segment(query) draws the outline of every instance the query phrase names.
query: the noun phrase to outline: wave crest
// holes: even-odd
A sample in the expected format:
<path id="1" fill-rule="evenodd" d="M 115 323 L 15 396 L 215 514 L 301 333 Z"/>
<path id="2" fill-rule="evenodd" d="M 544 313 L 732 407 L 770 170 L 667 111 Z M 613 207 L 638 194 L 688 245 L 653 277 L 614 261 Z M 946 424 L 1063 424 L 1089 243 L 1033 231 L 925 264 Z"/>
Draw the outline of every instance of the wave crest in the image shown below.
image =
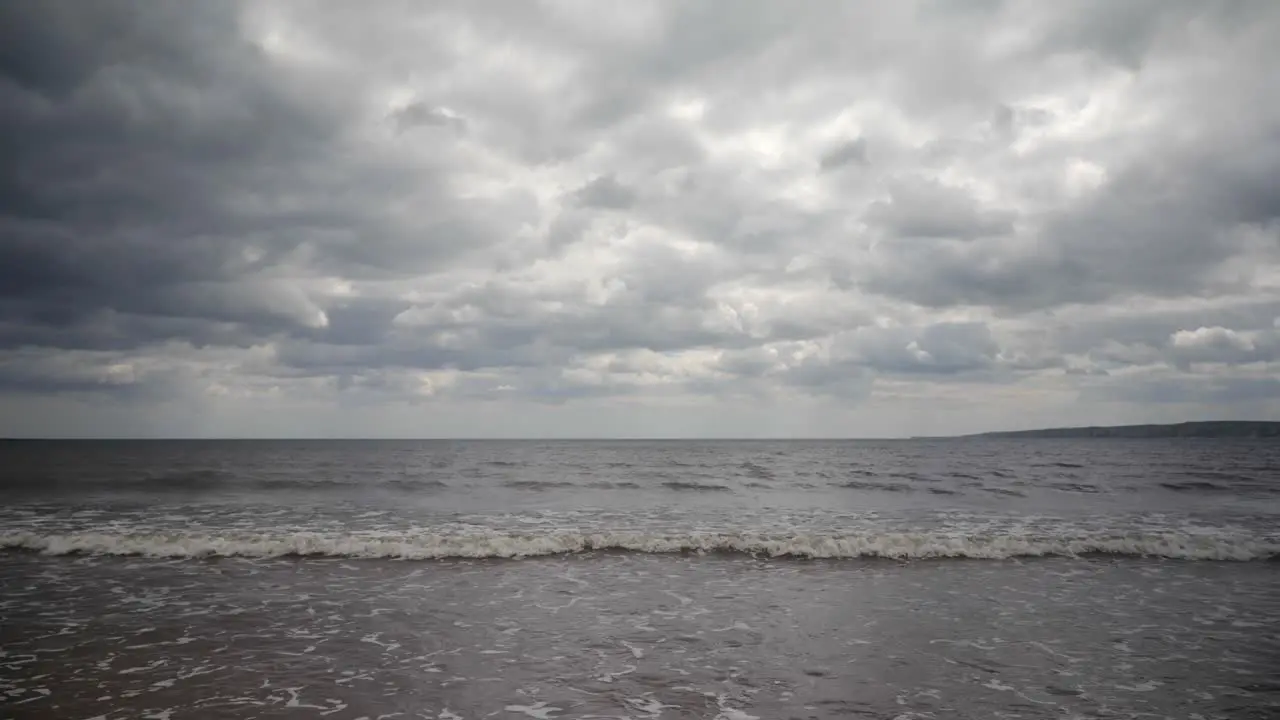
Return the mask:
<path id="1" fill-rule="evenodd" d="M 1023 535 L 953 535 L 925 532 L 828 534 L 684 533 L 657 534 L 638 532 L 598 533 L 557 532 L 533 534 L 491 532 L 471 534 L 404 533 L 400 534 L 252 533 L 113 533 L 91 532 L 52 534 L 20 532 L 0 534 L 0 548 L 31 551 L 54 555 L 89 554 L 178 558 L 218 556 L 263 558 L 293 556 L 405 559 L 484 558 L 518 558 L 597 551 L 622 551 L 644 553 L 732 553 L 781 558 L 998 559 L 1053 556 L 1070 557 L 1098 554 L 1195 560 L 1250 561 L 1280 559 L 1280 540 L 1169 533 L 1050 537 Z"/>

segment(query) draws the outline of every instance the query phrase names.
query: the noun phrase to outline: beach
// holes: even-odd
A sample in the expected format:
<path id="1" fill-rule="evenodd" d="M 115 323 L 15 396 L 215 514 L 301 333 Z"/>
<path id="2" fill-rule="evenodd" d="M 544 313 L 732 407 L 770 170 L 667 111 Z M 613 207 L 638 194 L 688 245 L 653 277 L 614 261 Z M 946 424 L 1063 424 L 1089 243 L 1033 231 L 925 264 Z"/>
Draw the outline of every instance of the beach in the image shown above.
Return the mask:
<path id="1" fill-rule="evenodd" d="M 133 718 L 233 717 L 434 718 L 986 718 L 1273 717 L 1280 709 L 1280 528 L 1274 449 L 1241 441 L 905 441 L 901 442 L 575 443 L 7 443 L 0 573 L 4 717 Z"/>

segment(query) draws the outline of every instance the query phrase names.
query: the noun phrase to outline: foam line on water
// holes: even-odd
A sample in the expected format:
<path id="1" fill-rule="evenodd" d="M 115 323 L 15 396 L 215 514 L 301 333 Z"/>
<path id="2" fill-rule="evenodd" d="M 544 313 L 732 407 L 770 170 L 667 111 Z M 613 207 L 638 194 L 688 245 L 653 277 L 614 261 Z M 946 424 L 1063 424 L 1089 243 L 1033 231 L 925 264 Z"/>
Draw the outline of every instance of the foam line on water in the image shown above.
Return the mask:
<path id="1" fill-rule="evenodd" d="M 820 558 L 880 558 L 903 559 L 954 558 L 993 559 L 1100 554 L 1192 560 L 1254 561 L 1280 558 L 1280 539 L 1179 533 L 1087 534 L 1076 536 L 1041 536 L 1010 534 L 964 535 L 924 532 L 817 534 L 586 532 L 437 534 L 428 532 L 343 534 L 301 532 L 279 533 L 155 533 L 79 532 L 62 534 L 0 533 L 0 547 L 55 555 L 90 554 L 178 558 L 214 556 L 262 558 L 292 556 L 410 559 L 468 558 L 518 558 L 607 550 L 646 553 L 735 553 L 771 557 Z"/>

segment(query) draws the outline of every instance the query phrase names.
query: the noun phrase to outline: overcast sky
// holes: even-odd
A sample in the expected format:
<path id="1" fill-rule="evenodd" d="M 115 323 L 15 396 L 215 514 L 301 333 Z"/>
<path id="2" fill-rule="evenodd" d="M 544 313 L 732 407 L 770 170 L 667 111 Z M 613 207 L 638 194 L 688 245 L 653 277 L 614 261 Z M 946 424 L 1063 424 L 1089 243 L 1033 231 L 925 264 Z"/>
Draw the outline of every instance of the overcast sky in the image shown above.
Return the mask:
<path id="1" fill-rule="evenodd" d="M 0 4 L 0 435 L 319 436 L 897 436 L 1063 425 L 1280 417 L 1280 3 L 1149 0 L 847 2 L 491 2 L 40 2 Z"/>

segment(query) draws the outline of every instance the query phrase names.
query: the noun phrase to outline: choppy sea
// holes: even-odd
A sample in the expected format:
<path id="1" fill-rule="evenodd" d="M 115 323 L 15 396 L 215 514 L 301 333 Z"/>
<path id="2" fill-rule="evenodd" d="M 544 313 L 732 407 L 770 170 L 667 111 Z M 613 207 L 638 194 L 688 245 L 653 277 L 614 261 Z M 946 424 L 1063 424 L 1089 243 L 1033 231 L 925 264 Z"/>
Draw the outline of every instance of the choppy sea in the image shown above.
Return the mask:
<path id="1" fill-rule="evenodd" d="M 1278 718 L 1280 707 L 1280 443 L 1264 440 L 962 440 L 917 441 L 561 442 L 509 441 L 305 441 L 4 442 L 0 454 L 0 718 L 154 718 L 285 717 L 465 719 L 494 717 L 575 718 Z"/>

